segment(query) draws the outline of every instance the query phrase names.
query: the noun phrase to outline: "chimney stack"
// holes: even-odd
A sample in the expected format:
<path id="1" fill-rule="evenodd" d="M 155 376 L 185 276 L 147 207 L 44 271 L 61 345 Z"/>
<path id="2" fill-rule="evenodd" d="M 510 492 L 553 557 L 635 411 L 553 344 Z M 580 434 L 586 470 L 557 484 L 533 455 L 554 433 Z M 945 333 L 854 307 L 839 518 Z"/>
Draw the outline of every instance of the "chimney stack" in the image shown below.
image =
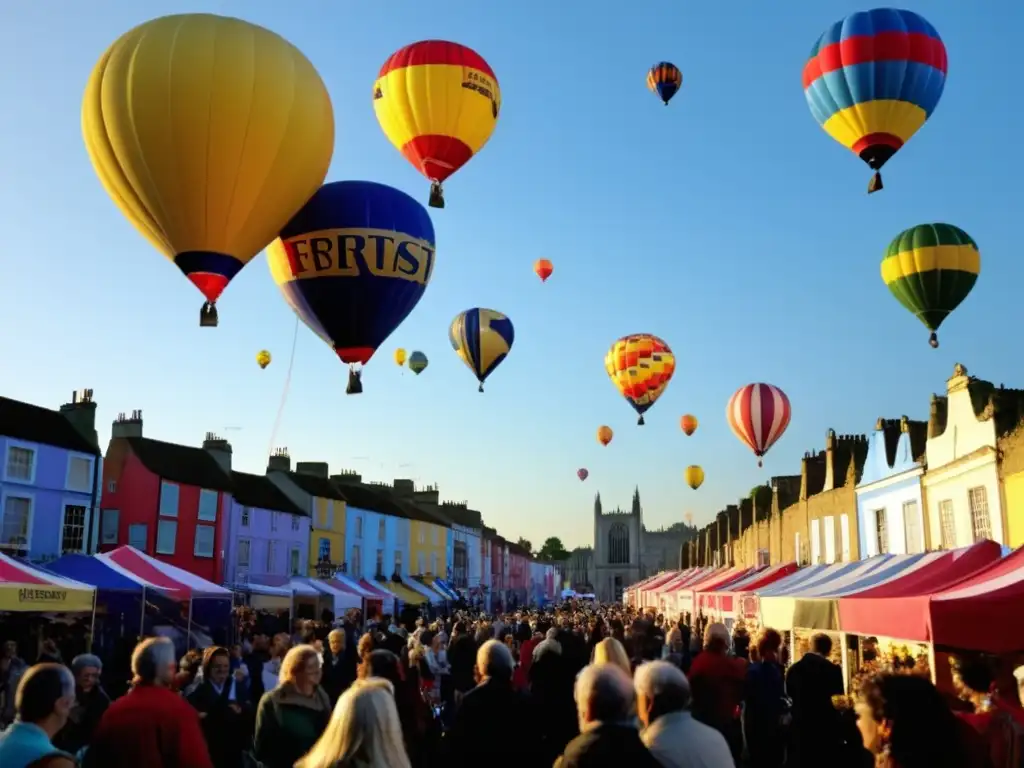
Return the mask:
<path id="1" fill-rule="evenodd" d="M 291 472 L 291 467 L 290 456 L 287 447 L 283 447 L 274 449 L 268 461 L 267 472 Z"/>
<path id="2" fill-rule="evenodd" d="M 294 469 L 297 473 L 324 479 L 329 479 L 329 467 L 327 462 L 297 462 Z"/>
<path id="3" fill-rule="evenodd" d="M 143 419 L 141 410 L 133 410 L 130 416 L 126 416 L 124 412 L 119 413 L 112 425 L 111 439 L 124 438 L 139 438 L 143 437 Z"/>
<path id="4" fill-rule="evenodd" d="M 98 447 L 98 436 L 95 426 L 96 404 L 93 400 L 93 389 L 82 389 L 73 392 L 71 402 L 61 405 L 59 410 L 78 432 L 92 445 Z"/>
<path id="5" fill-rule="evenodd" d="M 229 442 L 212 432 L 207 432 L 202 447 L 207 452 L 216 460 L 226 474 L 230 474 L 232 461 L 232 448 Z"/>

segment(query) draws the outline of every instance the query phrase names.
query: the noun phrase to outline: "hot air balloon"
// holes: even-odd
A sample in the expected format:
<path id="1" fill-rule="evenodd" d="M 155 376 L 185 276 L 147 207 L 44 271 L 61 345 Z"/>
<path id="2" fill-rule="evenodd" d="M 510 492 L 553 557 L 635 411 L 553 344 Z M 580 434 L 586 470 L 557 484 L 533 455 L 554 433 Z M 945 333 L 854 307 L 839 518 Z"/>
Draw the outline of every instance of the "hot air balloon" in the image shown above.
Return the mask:
<path id="1" fill-rule="evenodd" d="M 394 353 L 394 360 L 397 365 L 401 367 L 405 364 L 406 360 L 406 350 L 402 348 L 397 348 Z"/>
<path id="2" fill-rule="evenodd" d="M 607 426 L 600 426 L 597 431 L 597 439 L 603 446 L 607 446 L 613 439 L 613 430 Z"/>
<path id="3" fill-rule="evenodd" d="M 680 422 L 681 428 L 685 435 L 690 436 L 695 432 L 698 427 L 698 421 L 696 417 L 690 414 L 682 415 Z"/>
<path id="4" fill-rule="evenodd" d="M 613 384 L 639 414 L 638 425 L 644 425 L 643 414 L 655 403 L 665 390 L 674 373 L 675 363 L 674 355 L 666 343 L 656 336 L 645 334 L 625 336 L 614 343 L 605 357 L 605 369 Z"/>
<path id="5" fill-rule="evenodd" d="M 952 225 L 936 223 L 916 226 L 902 232 L 890 243 L 881 264 L 882 279 L 898 301 L 918 318 L 932 332 L 928 341 L 933 348 L 938 346 L 937 330 L 945 319 L 969 294 L 977 281 L 981 266 L 978 246 L 966 232 Z"/>
<path id="6" fill-rule="evenodd" d="M 547 259 L 538 259 L 534 265 L 534 270 L 543 283 L 550 277 L 553 272 L 553 266 L 551 261 Z"/>
<path id="7" fill-rule="evenodd" d="M 692 489 L 696 490 L 701 486 L 704 480 L 704 471 L 700 466 L 692 465 L 686 468 L 684 472 L 684 478 L 687 484 Z"/>
<path id="8" fill-rule="evenodd" d="M 647 87 L 663 101 L 664 105 L 668 105 L 670 100 L 676 95 L 682 84 L 682 73 L 674 64 L 663 61 L 652 66 L 647 75 Z"/>
<path id="9" fill-rule="evenodd" d="M 462 312 L 453 319 L 449 329 L 449 339 L 453 348 L 466 365 L 473 371 L 480 383 L 478 391 L 483 392 L 483 384 L 486 379 L 503 361 L 511 349 L 514 341 L 514 328 L 509 318 L 499 312 L 490 309 L 474 308 Z"/>
<path id="10" fill-rule="evenodd" d="M 374 111 L 385 135 L 416 169 L 432 182 L 429 203 L 431 207 L 444 208 L 442 183 L 457 171 L 482 149 L 493 133 L 501 107 L 501 95 L 495 74 L 485 60 L 473 50 L 458 43 L 431 40 L 411 44 L 394 53 L 382 66 L 373 89 Z"/>
<path id="11" fill-rule="evenodd" d="M 272 360 L 271 353 L 265 349 L 258 352 L 256 356 L 256 361 L 261 369 L 266 369 Z"/>
<path id="12" fill-rule="evenodd" d="M 316 70 L 298 49 L 276 34 L 245 21 L 208 14 L 184 14 L 153 19 L 125 33 L 101 56 L 88 81 L 82 108 L 83 135 L 90 159 L 105 189 L 131 223 L 201 291 L 206 299 L 200 317 L 200 326 L 217 326 L 215 302 L 233 277 L 277 236 L 278 232 L 323 183 L 334 151 L 334 119 L 329 95 Z"/>
<path id="13" fill-rule="evenodd" d="M 589 471 L 585 468 L 581 468 L 577 470 L 577 475 L 580 481 L 585 481 L 589 475 Z"/>
<path id="14" fill-rule="evenodd" d="M 408 366 L 417 376 L 427 367 L 429 362 L 427 357 L 422 351 L 413 351 L 409 357 Z"/>
<path id="15" fill-rule="evenodd" d="M 692 525 L 693 517 L 693 516 L 692 512 L 687 512 L 684 517 L 687 523 L 688 524 Z"/>
<path id="16" fill-rule="evenodd" d="M 267 254 L 271 275 L 289 305 L 309 328 L 329 344 L 343 362 L 350 364 L 349 395 L 361 392 L 360 369 L 416 306 L 432 276 L 435 260 L 435 233 L 427 210 L 406 193 L 382 184 L 364 181 L 342 181 L 325 184 L 281 231 L 279 238 L 268 247 Z"/>
<path id="17" fill-rule="evenodd" d="M 782 390 L 772 385 L 763 383 L 752 383 L 739 388 L 730 399 L 727 406 L 726 417 L 730 427 L 736 436 L 750 448 L 759 459 L 758 466 L 762 466 L 761 458 L 782 435 L 790 422 L 791 408 L 789 399 Z"/>
<path id="18" fill-rule="evenodd" d="M 858 155 L 875 173 L 869 186 L 869 193 L 883 188 L 879 170 L 921 127 L 934 111 L 943 92 L 947 71 L 947 54 L 944 44 L 931 24 L 915 12 L 887 8 L 855 13 L 829 27 L 816 42 L 804 67 L 802 79 L 805 96 L 813 116 L 831 137 Z"/>

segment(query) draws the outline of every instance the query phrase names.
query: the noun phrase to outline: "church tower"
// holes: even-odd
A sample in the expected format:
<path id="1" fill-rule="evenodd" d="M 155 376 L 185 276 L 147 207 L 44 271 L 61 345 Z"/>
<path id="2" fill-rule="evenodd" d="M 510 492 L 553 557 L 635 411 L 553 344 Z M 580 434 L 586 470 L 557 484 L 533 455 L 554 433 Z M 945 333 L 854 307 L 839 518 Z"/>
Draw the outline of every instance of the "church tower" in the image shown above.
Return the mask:
<path id="1" fill-rule="evenodd" d="M 595 496 L 594 505 L 594 513 L 595 517 L 600 517 L 602 514 L 602 505 L 599 491 Z"/>
<path id="2" fill-rule="evenodd" d="M 630 512 L 635 521 L 635 532 L 634 536 L 635 546 L 635 558 L 631 561 L 640 568 L 640 578 L 647 576 L 643 567 L 643 548 L 642 541 L 644 530 L 644 526 L 642 516 L 642 508 L 638 486 L 635 486 L 634 494 L 632 500 Z"/>

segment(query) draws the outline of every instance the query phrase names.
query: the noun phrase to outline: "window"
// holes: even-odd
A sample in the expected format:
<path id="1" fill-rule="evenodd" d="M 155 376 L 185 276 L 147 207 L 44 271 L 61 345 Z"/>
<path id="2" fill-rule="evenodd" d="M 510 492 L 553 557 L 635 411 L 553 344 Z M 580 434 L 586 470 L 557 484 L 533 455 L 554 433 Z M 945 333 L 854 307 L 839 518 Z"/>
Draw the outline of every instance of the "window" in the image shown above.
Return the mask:
<path id="1" fill-rule="evenodd" d="M 610 528 L 607 535 L 608 543 L 607 563 L 611 565 L 630 564 L 630 540 L 629 531 L 623 523 L 615 523 Z M 431 573 L 436 573 L 432 567 Z"/>
<path id="2" fill-rule="evenodd" d="M 272 532 L 278 530 L 278 512 L 274 511 L 270 511 L 270 529 Z"/>
<path id="3" fill-rule="evenodd" d="M 133 524 L 128 526 L 128 545 L 140 551 L 146 551 L 148 544 L 148 528 L 147 524 Z"/>
<path id="4" fill-rule="evenodd" d="M 107 486 L 108 492 L 113 493 L 117 492 L 117 484 L 116 480 L 110 480 Z"/>
<path id="5" fill-rule="evenodd" d="M 810 527 L 810 539 L 811 555 L 810 553 L 811 564 L 819 564 L 821 561 L 821 525 L 819 519 L 812 519 Z"/>
<path id="6" fill-rule="evenodd" d="M 417 555 L 417 575 L 423 576 L 426 572 L 425 567 L 425 558 L 423 553 L 419 552 Z"/>
<path id="7" fill-rule="evenodd" d="M 426 541 L 425 529 L 423 524 L 419 524 L 418 529 L 418 543 L 421 545 L 425 545 Z"/>
<path id="8" fill-rule="evenodd" d="M 61 542 L 61 553 L 85 553 L 87 513 L 86 507 L 78 505 L 66 505 L 64 509 Z"/>
<path id="9" fill-rule="evenodd" d="M 358 579 L 362 573 L 361 556 L 361 550 L 359 545 L 353 545 L 351 551 L 351 562 L 349 571 Z"/>
<path id="10" fill-rule="evenodd" d="M 66 480 L 66 489 L 71 491 L 88 492 L 92 490 L 92 480 L 91 476 L 92 462 L 91 458 L 69 455 L 68 472 Z"/>
<path id="11" fill-rule="evenodd" d="M 431 574 L 435 575 L 435 576 L 439 575 L 438 568 L 438 558 L 436 553 L 431 553 L 430 560 L 431 567 L 430 570 Z"/>
<path id="12" fill-rule="evenodd" d="M 764 567 L 770 565 L 770 553 L 768 549 L 758 549 L 757 552 L 757 567 Z"/>
<path id="13" fill-rule="evenodd" d="M 941 537 L 941 548 L 947 550 L 955 549 L 957 545 L 957 540 L 953 504 L 952 500 L 944 500 L 939 502 L 939 518 Z"/>
<path id="14" fill-rule="evenodd" d="M 161 485 L 159 504 L 159 516 L 172 517 L 176 518 L 178 515 L 179 491 L 179 487 L 175 484 L 164 481 Z"/>
<path id="15" fill-rule="evenodd" d="M 394 572 L 401 575 L 402 571 L 403 559 L 401 550 L 395 550 L 394 557 Z"/>
<path id="16" fill-rule="evenodd" d="M 887 554 L 890 552 L 889 547 L 889 538 L 888 533 L 886 509 L 879 509 L 874 511 L 875 519 L 875 541 L 878 554 Z"/>
<path id="17" fill-rule="evenodd" d="M 376 575 L 379 577 L 383 575 L 384 563 L 384 549 L 377 549 L 376 554 Z"/>
<path id="18" fill-rule="evenodd" d="M 270 574 L 274 573 L 275 565 L 275 559 L 276 541 L 270 540 L 267 547 L 266 569 L 266 573 Z"/>
<path id="19" fill-rule="evenodd" d="M 330 539 L 321 537 L 319 540 L 318 545 L 318 560 L 331 560 L 331 544 Z"/>
<path id="20" fill-rule="evenodd" d="M 384 541 L 386 537 L 386 522 L 383 518 L 379 520 L 378 529 L 378 541 Z"/>
<path id="21" fill-rule="evenodd" d="M 197 525 L 195 530 L 194 547 L 194 555 L 197 557 L 212 558 L 214 554 L 215 530 L 215 526 L 203 525 Z"/>
<path id="22" fill-rule="evenodd" d="M 101 510 L 101 544 L 106 545 L 116 545 L 118 540 L 119 510 L 111 509 Z"/>
<path id="23" fill-rule="evenodd" d="M 833 516 L 827 516 L 823 519 L 825 562 L 831 564 L 836 562 L 836 542 L 835 519 Z"/>
<path id="24" fill-rule="evenodd" d="M 299 523 L 299 519 L 297 515 L 290 515 L 291 523 L 291 531 L 299 531 L 300 527 Z"/>
<path id="25" fill-rule="evenodd" d="M 240 522 L 241 527 L 249 527 L 250 523 L 250 507 L 242 507 L 241 511 Z"/>
<path id="26" fill-rule="evenodd" d="M 436 526 L 431 526 L 432 536 L 432 544 L 436 547 L 439 543 L 439 528 Z"/>
<path id="27" fill-rule="evenodd" d="M 849 515 L 844 513 L 840 517 L 840 538 L 841 556 L 842 562 L 849 562 L 851 558 L 850 541 L 851 532 L 849 520 Z"/>
<path id="28" fill-rule="evenodd" d="M 363 537 L 363 520 L 362 516 L 356 516 L 354 526 L 355 524 L 355 536 L 359 538 Z"/>
<path id="29" fill-rule="evenodd" d="M 160 519 L 158 523 L 156 549 L 157 554 L 171 555 L 175 554 L 177 528 L 177 522 L 173 520 L 168 520 Z"/>
<path id="30" fill-rule="evenodd" d="M 987 501 L 987 493 L 985 486 L 979 486 L 968 490 L 969 507 L 971 515 L 972 530 L 975 542 L 992 539 L 991 521 Z"/>
<path id="31" fill-rule="evenodd" d="M 29 546 L 29 539 L 32 521 L 33 499 L 27 497 L 7 496 L 4 500 L 2 523 L 0 530 L 0 548 L 19 550 L 27 550 Z"/>
<path id="32" fill-rule="evenodd" d="M 218 492 L 206 489 L 200 489 L 198 512 L 198 520 L 206 522 L 216 522 L 217 516 Z"/>
<path id="33" fill-rule="evenodd" d="M 35 458 L 35 452 L 32 448 L 9 446 L 8 449 L 5 480 L 29 482 L 34 482 Z"/>
<path id="34" fill-rule="evenodd" d="M 924 552 L 923 538 L 921 528 L 918 505 L 917 500 L 914 500 L 903 503 L 902 508 L 906 548 L 906 554 L 915 554 Z"/>
<path id="35" fill-rule="evenodd" d="M 240 568 L 250 568 L 250 561 L 251 545 L 249 539 L 239 539 L 238 543 L 237 562 L 237 566 Z"/>
<path id="36" fill-rule="evenodd" d="M 301 558 L 300 550 L 293 546 L 290 551 L 290 563 L 289 561 L 290 573 L 293 576 L 300 576 Z"/>

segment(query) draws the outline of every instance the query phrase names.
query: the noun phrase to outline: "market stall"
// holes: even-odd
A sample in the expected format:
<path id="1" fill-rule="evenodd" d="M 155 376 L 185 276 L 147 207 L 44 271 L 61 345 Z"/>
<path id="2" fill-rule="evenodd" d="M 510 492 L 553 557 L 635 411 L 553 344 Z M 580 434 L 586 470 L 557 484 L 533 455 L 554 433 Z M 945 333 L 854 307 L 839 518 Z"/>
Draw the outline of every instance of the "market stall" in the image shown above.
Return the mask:
<path id="1" fill-rule="evenodd" d="M 758 570 L 736 581 L 718 588 L 713 592 L 708 593 L 709 615 L 713 621 L 723 622 L 731 630 L 737 621 L 742 620 L 749 631 L 759 626 L 759 605 L 757 592 L 796 573 L 798 568 L 795 561 Z"/>
<path id="2" fill-rule="evenodd" d="M 685 586 L 711 572 L 711 568 L 691 568 L 676 573 L 674 577 L 656 587 L 649 593 L 648 602 L 659 613 L 675 615 L 675 591 Z"/>
<path id="3" fill-rule="evenodd" d="M 343 616 L 348 609 L 362 609 L 362 597 L 342 583 L 334 579 L 320 579 L 310 578 L 303 581 L 329 599 L 331 613 L 336 617 Z"/>
<path id="4" fill-rule="evenodd" d="M 674 579 L 679 575 L 680 571 L 667 571 L 660 574 L 638 591 L 639 599 L 639 607 L 642 609 L 649 607 L 657 607 L 657 596 L 660 592 L 660 588 Z"/>
<path id="5" fill-rule="evenodd" d="M 732 573 L 733 569 L 726 567 L 721 567 L 699 575 L 694 579 L 690 580 L 681 586 L 673 589 L 672 603 L 676 615 L 683 616 L 689 614 L 694 618 L 697 614 L 694 596 L 694 591 L 706 583 L 717 583 L 726 575 Z"/>
<path id="6" fill-rule="evenodd" d="M 641 590 L 656 580 L 661 577 L 661 573 L 645 578 L 627 587 L 623 591 L 623 603 L 627 606 L 637 606 L 639 603 L 639 595 Z"/>
<path id="7" fill-rule="evenodd" d="M 742 580 L 758 572 L 762 568 L 731 568 L 716 579 L 706 579 L 693 588 L 693 601 L 698 614 L 711 618 L 712 610 L 717 606 L 716 591 Z"/>
<path id="8" fill-rule="evenodd" d="M 95 589 L 90 585 L 39 569 L 0 553 L 0 612 L 79 613 L 93 613 L 95 606 Z"/>

